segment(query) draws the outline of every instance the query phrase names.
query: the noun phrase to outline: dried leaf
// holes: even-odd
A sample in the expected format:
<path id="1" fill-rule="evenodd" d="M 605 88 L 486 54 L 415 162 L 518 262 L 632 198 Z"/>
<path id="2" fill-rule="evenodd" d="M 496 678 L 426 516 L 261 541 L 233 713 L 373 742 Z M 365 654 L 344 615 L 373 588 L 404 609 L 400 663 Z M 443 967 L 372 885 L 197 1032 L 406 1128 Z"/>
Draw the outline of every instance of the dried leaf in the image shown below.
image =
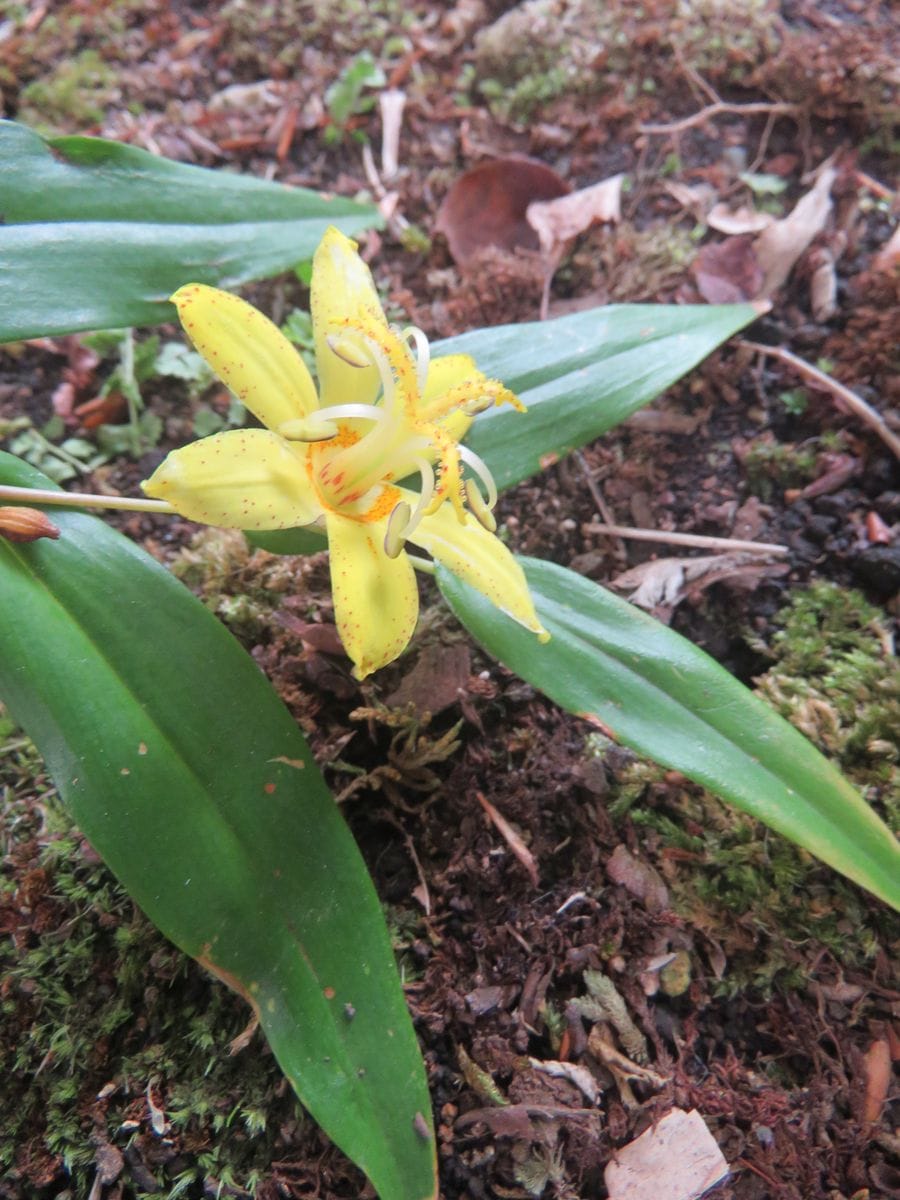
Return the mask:
<path id="1" fill-rule="evenodd" d="M 619 844 L 606 864 L 606 872 L 614 882 L 623 886 L 633 895 L 640 899 L 649 911 L 665 911 L 669 906 L 669 898 L 667 888 L 660 875 L 648 864 L 641 862 L 632 855 L 624 844 Z"/>
<path id="2" fill-rule="evenodd" d="M 814 252 L 815 260 L 812 264 L 812 274 L 810 280 L 810 305 L 814 320 L 822 322 L 829 320 L 837 312 L 837 278 L 833 255 L 827 248 L 823 247 Z"/>
<path id="3" fill-rule="evenodd" d="M 465 692 L 471 668 L 471 653 L 468 645 L 462 641 L 448 645 L 430 644 L 425 646 L 415 664 L 404 677 L 396 690 L 387 698 L 386 703 L 391 708 L 401 708 L 412 703 L 418 712 L 426 711 L 436 715 L 457 702 L 461 693 Z"/>
<path id="4" fill-rule="evenodd" d="M 644 563 L 621 574 L 612 580 L 612 586 L 629 594 L 627 598 L 633 603 L 664 618 L 689 595 L 695 595 L 716 583 L 728 581 L 748 589 L 757 586 L 761 579 L 784 572 L 786 564 L 763 562 L 759 553 L 737 552 L 688 558 L 671 557 Z"/>
<path id="5" fill-rule="evenodd" d="M 872 1042 L 864 1056 L 865 1092 L 863 1108 L 863 1122 L 873 1123 L 879 1120 L 887 1096 L 891 1075 L 891 1056 L 888 1041 L 882 1038 Z"/>
<path id="6" fill-rule="evenodd" d="M 751 206 L 742 206 L 734 210 L 730 209 L 727 204 L 720 202 L 713 207 L 706 216 L 706 222 L 712 229 L 730 236 L 758 233 L 770 226 L 776 220 L 771 214 L 759 212 Z"/>
<path id="7" fill-rule="evenodd" d="M 600 1096 L 600 1088 L 598 1082 L 587 1068 L 573 1063 L 551 1060 L 542 1061 L 531 1057 L 530 1063 L 533 1068 L 539 1072 L 555 1077 L 566 1079 L 577 1087 L 591 1104 L 596 1104 Z"/>
<path id="8" fill-rule="evenodd" d="M 531 202 L 552 199 L 569 193 L 569 185 L 551 168 L 538 161 L 522 157 L 508 157 L 482 163 L 460 176 L 446 195 L 438 213 L 435 229 L 447 238 L 450 251 L 457 264 L 463 266 L 480 251 L 492 246 L 511 251 L 520 248 L 538 251 L 539 247 L 537 234 L 525 216 Z"/>
<path id="9" fill-rule="evenodd" d="M 704 299 L 711 304 L 738 303 L 746 301 L 759 294 L 764 282 L 764 274 L 754 250 L 753 239 L 749 234 L 702 246 L 691 267 L 699 290 Z"/>
<path id="10" fill-rule="evenodd" d="M 837 175 L 835 167 L 827 166 L 821 170 L 812 189 L 799 200 L 789 215 L 771 225 L 759 235 L 754 244 L 756 257 L 764 276 L 763 286 L 754 298 L 769 298 L 785 282 L 798 259 L 824 227 L 832 208 L 830 192 Z"/>
<path id="11" fill-rule="evenodd" d="M 616 1153 L 616 1158 L 605 1167 L 604 1178 L 610 1200 L 694 1200 L 729 1174 L 728 1164 L 698 1111 L 673 1109 L 656 1125 Z"/>
<path id="12" fill-rule="evenodd" d="M 706 215 L 713 205 L 716 197 L 716 190 L 708 183 L 699 183 L 695 185 L 688 185 L 675 180 L 663 181 L 663 188 L 699 221 L 706 221 Z"/>
<path id="13" fill-rule="evenodd" d="M 538 869 L 534 857 L 521 838 L 506 819 L 484 795 L 479 791 L 476 796 L 487 816 L 507 843 L 513 854 L 525 869 L 534 887 L 538 887 L 539 883 Z"/>
<path id="14" fill-rule="evenodd" d="M 624 175 L 618 174 L 589 187 L 546 201 L 535 201 L 527 206 L 526 217 L 538 236 L 542 252 L 549 258 L 556 257 L 564 244 L 596 223 L 618 223 L 621 219 L 621 192 Z"/>

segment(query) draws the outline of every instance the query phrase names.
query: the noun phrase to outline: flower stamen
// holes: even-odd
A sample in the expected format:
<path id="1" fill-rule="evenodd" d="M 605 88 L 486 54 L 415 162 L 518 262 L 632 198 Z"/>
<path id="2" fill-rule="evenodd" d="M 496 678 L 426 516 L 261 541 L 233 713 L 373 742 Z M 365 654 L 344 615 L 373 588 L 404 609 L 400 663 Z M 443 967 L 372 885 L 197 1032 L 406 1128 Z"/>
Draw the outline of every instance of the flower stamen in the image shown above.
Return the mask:
<path id="1" fill-rule="evenodd" d="M 338 427 L 327 420 L 321 420 L 321 414 L 317 412 L 311 417 L 297 418 L 286 421 L 277 427 L 276 432 L 288 441 L 310 443 L 330 440 L 338 433 Z"/>
<path id="2" fill-rule="evenodd" d="M 493 513 L 486 503 L 474 479 L 469 478 L 465 480 L 465 491 L 468 507 L 472 514 L 489 533 L 496 532 L 497 522 Z"/>
<path id="3" fill-rule="evenodd" d="M 330 333 L 326 338 L 327 344 L 334 354 L 349 366 L 361 369 L 370 365 L 369 361 L 360 353 L 360 348 L 348 339 Z"/>
<path id="4" fill-rule="evenodd" d="M 418 326 L 408 326 L 401 331 L 401 338 L 407 343 L 412 343 L 414 347 L 414 355 L 416 362 L 417 383 L 420 395 L 424 393 L 427 381 L 428 371 L 430 363 L 430 345 L 424 332 Z"/>
<path id="5" fill-rule="evenodd" d="M 405 539 L 404 535 L 409 524 L 411 510 L 409 504 L 405 501 L 400 501 L 393 509 L 388 519 L 384 539 L 384 551 L 388 558 L 396 559 L 403 548 Z"/>
<path id="6" fill-rule="evenodd" d="M 415 457 L 414 464 L 421 475 L 421 491 L 416 505 L 402 534 L 403 538 L 409 538 L 421 521 L 434 495 L 435 489 L 435 478 L 434 471 L 430 463 L 425 458 Z"/>
<path id="7" fill-rule="evenodd" d="M 481 458 L 469 448 L 461 444 L 457 447 L 460 458 L 478 477 L 484 486 L 486 494 L 486 503 L 488 508 L 492 509 L 496 506 L 498 495 L 495 481 L 491 473 Z"/>

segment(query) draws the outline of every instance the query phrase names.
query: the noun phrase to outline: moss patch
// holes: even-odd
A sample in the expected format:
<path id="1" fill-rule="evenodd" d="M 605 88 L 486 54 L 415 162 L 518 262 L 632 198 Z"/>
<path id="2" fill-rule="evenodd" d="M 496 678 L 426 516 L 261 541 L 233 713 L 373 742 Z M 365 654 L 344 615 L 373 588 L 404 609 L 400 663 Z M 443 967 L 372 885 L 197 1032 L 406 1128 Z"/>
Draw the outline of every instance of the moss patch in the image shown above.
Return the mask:
<path id="1" fill-rule="evenodd" d="M 229 1055 L 229 1045 L 246 1027 L 251 1013 L 243 1003 L 167 942 L 139 912 L 66 817 L 31 742 L 6 726 L 0 748 L 4 840 L 0 905 L 0 1175 L 49 1183 L 67 1176 L 73 1195 L 86 1196 L 99 1165 L 130 1178 L 136 1195 L 200 1195 L 205 1186 L 234 1186 L 251 1191 L 295 1138 L 305 1117 L 258 1033 L 240 1053 Z"/>
<path id="2" fill-rule="evenodd" d="M 611 807 L 618 819 L 627 813 L 666 880 L 675 910 L 723 949 L 727 965 L 713 990 L 730 996 L 750 987 L 769 995 L 773 987 L 802 989 L 808 976 L 810 958 L 827 951 L 847 970 L 872 962 L 882 951 L 890 961 L 900 948 L 900 917 L 767 827 L 651 763 L 637 761 L 619 773 Z M 776 632 L 766 641 L 754 639 L 754 648 L 776 660 L 757 683 L 757 691 L 818 746 L 864 793 L 894 829 L 900 827 L 900 773 L 895 733 L 900 724 L 900 683 L 888 640 L 885 615 L 857 593 L 826 582 L 796 593 L 775 619 Z"/>

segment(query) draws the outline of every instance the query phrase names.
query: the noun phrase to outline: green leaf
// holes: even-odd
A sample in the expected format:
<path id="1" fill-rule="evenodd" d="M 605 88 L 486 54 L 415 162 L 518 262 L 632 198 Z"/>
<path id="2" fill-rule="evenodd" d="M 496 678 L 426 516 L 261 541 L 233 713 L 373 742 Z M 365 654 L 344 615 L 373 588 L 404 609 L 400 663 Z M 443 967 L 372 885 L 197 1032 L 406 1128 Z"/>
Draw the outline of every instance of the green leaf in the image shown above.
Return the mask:
<path id="1" fill-rule="evenodd" d="M 383 1200 L 420 1200 L 435 1194 L 435 1151 L 423 1065 L 403 999 L 381 910 L 364 863 L 295 723 L 249 656 L 191 594 L 148 555 L 97 519 L 72 511 L 52 509 L 61 539 L 17 546 L 0 540 L 0 696 L 37 744 L 75 820 L 139 905 L 167 936 L 251 1001 L 280 1066 L 313 1116 L 370 1177 Z M 38 472 L 0 453 L 0 481 L 19 486 L 48 486 Z"/>
<path id="2" fill-rule="evenodd" d="M 263 531 L 245 531 L 245 537 L 250 544 L 274 554 L 293 555 L 306 555 L 313 554 L 326 550 L 328 545 L 325 530 L 312 527 L 297 527 L 292 529 Z"/>
<path id="3" fill-rule="evenodd" d="M 333 223 L 349 235 L 383 223 L 375 207 L 222 171 L 207 170 L 157 157 L 137 148 L 95 138 L 63 137 L 46 140 L 19 124 L 0 120 L 0 276 L 0 342 L 36 336 L 118 326 L 155 324 L 177 318 L 167 298 L 182 284 L 195 281 L 227 288 L 283 271 L 311 256 L 327 226 Z"/>
<path id="4" fill-rule="evenodd" d="M 529 410 L 526 417 L 506 406 L 492 409 L 477 417 L 465 441 L 486 463 L 500 488 L 510 487 L 614 427 L 679 379 L 726 339 L 760 315 L 753 305 L 692 306 L 624 305 L 596 309 L 547 321 L 477 330 L 433 345 L 432 354 L 469 353 L 483 373 L 499 380 L 516 393 Z"/>
<path id="5" fill-rule="evenodd" d="M 698 782 L 771 827 L 900 910 L 900 843 L 842 775 L 796 730 L 697 647 L 652 618 L 583 577 L 557 565 L 535 559 L 521 559 L 539 616 L 552 636 L 546 646 L 438 564 L 436 574 L 441 589 L 459 619 L 489 652 L 564 708 L 608 729 L 617 740 Z"/>

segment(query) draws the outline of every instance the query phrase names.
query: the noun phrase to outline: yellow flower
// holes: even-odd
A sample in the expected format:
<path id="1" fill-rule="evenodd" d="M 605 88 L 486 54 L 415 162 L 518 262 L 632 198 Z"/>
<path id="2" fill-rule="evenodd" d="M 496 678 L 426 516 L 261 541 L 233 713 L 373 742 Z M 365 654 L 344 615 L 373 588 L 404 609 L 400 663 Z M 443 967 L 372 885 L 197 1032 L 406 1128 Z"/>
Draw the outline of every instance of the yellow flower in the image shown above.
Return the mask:
<path id="1" fill-rule="evenodd" d="M 504 401 L 523 408 L 514 395 L 499 383 L 485 378 L 468 355 L 452 355 L 430 362 L 427 341 L 419 329 L 396 330 L 386 322 L 370 273 L 350 239 L 330 227 L 313 257 L 311 304 L 319 393 L 300 355 L 271 321 L 239 298 L 205 285 L 187 284 L 172 296 L 188 336 L 222 381 L 266 427 L 215 434 L 170 454 L 143 487 L 148 496 L 168 501 L 177 512 L 199 522 L 248 530 L 273 530 L 318 524 L 327 532 L 337 629 L 360 679 L 396 658 L 411 639 L 418 615 L 418 593 L 413 567 L 403 545 L 408 541 L 420 547 L 545 641 L 548 636 L 537 618 L 522 570 L 494 533 L 495 484 L 483 461 L 459 442 L 477 412 Z M 419 492 L 399 486 L 398 481 L 419 475 Z"/>

